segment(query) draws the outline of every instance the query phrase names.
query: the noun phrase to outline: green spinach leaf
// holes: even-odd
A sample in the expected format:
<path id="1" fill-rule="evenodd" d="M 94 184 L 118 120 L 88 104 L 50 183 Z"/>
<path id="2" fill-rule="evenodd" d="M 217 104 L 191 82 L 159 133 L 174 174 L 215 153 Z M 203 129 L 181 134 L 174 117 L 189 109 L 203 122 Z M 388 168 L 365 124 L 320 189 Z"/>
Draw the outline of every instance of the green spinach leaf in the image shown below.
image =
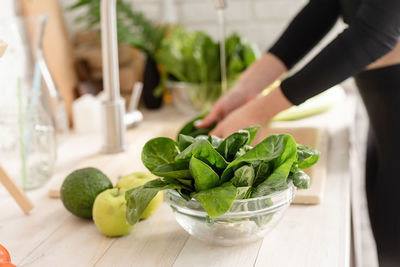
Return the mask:
<path id="1" fill-rule="evenodd" d="M 151 140 L 147 142 L 143 148 L 141 156 L 143 164 L 151 171 L 159 166 L 170 163 L 174 162 L 175 158 L 180 152 L 176 142 L 169 138 L 163 137 L 158 137 Z"/>
<path id="2" fill-rule="evenodd" d="M 231 180 L 231 183 L 235 186 L 237 187 L 252 186 L 254 182 L 255 174 L 253 167 L 250 165 L 243 165 L 243 166 L 239 168 L 234 172 L 234 176 Z"/>
<path id="3" fill-rule="evenodd" d="M 290 174 L 288 178 L 292 179 L 293 183 L 297 188 L 304 189 L 308 189 L 310 186 L 310 178 L 303 170 L 299 169 L 295 172 Z"/>
<path id="4" fill-rule="evenodd" d="M 227 182 L 219 186 L 192 194 L 192 197 L 198 200 L 202 205 L 208 215 L 212 217 L 216 217 L 221 215 L 228 211 L 232 204 L 236 196 L 237 188 L 230 183 L 231 182 Z"/>
<path id="5" fill-rule="evenodd" d="M 215 124 L 211 125 L 210 127 L 204 128 L 196 128 L 194 124 L 195 124 L 195 122 L 204 118 L 205 116 L 204 114 L 193 119 L 184 125 L 182 129 L 180 130 L 178 134 L 178 138 L 179 138 L 179 134 L 181 134 L 189 136 L 196 137 L 200 135 L 208 135 L 208 133 L 217 125 Z"/>
<path id="6" fill-rule="evenodd" d="M 218 175 L 212 168 L 202 161 L 192 156 L 191 160 L 190 161 L 190 171 L 192 176 L 194 180 L 194 184 L 196 192 L 198 192 L 202 190 L 206 190 L 214 187 L 218 185 L 219 183 L 219 177 Z"/>
<path id="7" fill-rule="evenodd" d="M 250 186 L 245 186 L 241 187 L 237 187 L 237 191 L 235 199 L 246 199 L 250 197 L 251 195 L 251 191 L 252 187 Z"/>
<path id="8" fill-rule="evenodd" d="M 241 147 L 248 143 L 250 136 L 249 132 L 246 130 L 241 130 L 239 131 L 234 133 L 229 136 L 223 140 L 216 150 L 228 161 L 233 161 L 234 157 Z"/>
<path id="9" fill-rule="evenodd" d="M 247 145 L 251 145 L 255 138 L 260 127 L 258 126 L 253 126 L 243 129 L 246 130 L 249 132 L 249 138 L 247 144 Z"/>
<path id="10" fill-rule="evenodd" d="M 271 135 L 265 139 L 252 149 L 242 156 L 236 159 L 229 164 L 224 171 L 221 177 L 222 182 L 230 180 L 233 176 L 234 171 L 243 165 L 252 163 L 258 161 L 265 161 L 267 162 L 277 158 L 284 152 L 287 139 L 287 135 L 280 134 L 282 135 Z"/>
<path id="11" fill-rule="evenodd" d="M 223 141 L 225 139 L 221 138 L 220 138 L 216 136 L 210 135 L 209 137 L 208 135 L 208 140 L 215 149 L 218 148 Z"/>
<path id="12" fill-rule="evenodd" d="M 186 135 L 180 134 L 178 136 L 178 146 L 181 152 L 182 151 L 185 149 L 195 141 L 194 137 Z"/>
<path id="13" fill-rule="evenodd" d="M 253 186 L 255 187 L 257 186 L 264 181 L 265 181 L 270 174 L 272 170 L 272 166 L 271 168 L 272 163 L 270 162 L 265 162 L 259 161 L 252 164 L 252 165 L 255 171 L 255 177 Z"/>
<path id="14" fill-rule="evenodd" d="M 189 161 L 194 156 L 213 168 L 213 169 L 221 171 L 225 169 L 228 164 L 225 160 L 212 146 L 207 140 L 201 140 L 197 140 L 183 151 L 175 157 L 175 161 Z"/>
<path id="15" fill-rule="evenodd" d="M 157 168 L 153 169 L 152 173 L 160 177 L 164 177 L 173 178 L 178 179 L 176 178 L 190 179 L 191 175 L 189 169 L 189 164 L 186 162 L 172 162 L 174 163 L 170 163 L 159 166 Z"/>
<path id="16" fill-rule="evenodd" d="M 298 161 L 298 167 L 301 169 L 306 169 L 317 163 L 318 160 L 320 155 L 319 151 L 316 150 L 312 148 L 302 145 L 297 145 Z"/>
<path id="17" fill-rule="evenodd" d="M 190 188 L 185 186 L 178 183 L 171 183 L 171 181 L 165 181 L 161 179 L 156 179 L 150 181 L 143 185 L 139 187 L 126 191 L 125 196 L 126 201 L 127 199 L 127 220 L 129 224 L 134 224 L 139 221 L 140 217 L 150 202 L 156 195 L 159 191 L 169 189 L 173 189 L 178 190 L 183 189 L 190 190 Z"/>
<path id="18" fill-rule="evenodd" d="M 280 156 L 273 160 L 273 165 L 274 169 L 265 181 L 259 184 L 252 193 L 252 197 L 256 197 L 263 196 L 267 195 L 275 191 L 279 191 L 287 188 L 287 177 L 289 176 L 292 166 L 295 162 L 297 158 L 297 148 L 295 140 L 289 135 L 279 135 L 282 139 L 283 150 Z"/>

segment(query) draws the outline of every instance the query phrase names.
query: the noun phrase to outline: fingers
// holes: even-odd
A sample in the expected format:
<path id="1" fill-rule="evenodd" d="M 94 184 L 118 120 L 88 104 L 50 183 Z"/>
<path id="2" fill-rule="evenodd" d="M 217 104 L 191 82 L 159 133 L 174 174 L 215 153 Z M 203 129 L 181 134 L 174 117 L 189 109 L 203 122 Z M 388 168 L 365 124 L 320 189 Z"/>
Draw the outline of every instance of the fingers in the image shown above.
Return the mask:
<path id="1" fill-rule="evenodd" d="M 195 122 L 195 126 L 198 128 L 205 128 L 211 125 L 215 122 L 221 119 L 221 116 L 222 110 L 220 107 L 219 103 L 217 102 L 212 109 L 203 120 L 202 120 Z"/>

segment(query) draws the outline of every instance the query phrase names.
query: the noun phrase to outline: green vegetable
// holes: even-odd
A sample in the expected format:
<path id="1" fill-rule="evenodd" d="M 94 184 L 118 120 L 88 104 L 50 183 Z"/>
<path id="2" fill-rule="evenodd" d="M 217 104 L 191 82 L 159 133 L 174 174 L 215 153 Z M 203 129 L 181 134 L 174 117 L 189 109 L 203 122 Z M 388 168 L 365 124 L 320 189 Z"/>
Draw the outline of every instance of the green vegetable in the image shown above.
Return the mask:
<path id="1" fill-rule="evenodd" d="M 194 156 L 199 159 L 206 163 L 214 169 L 220 171 L 224 170 L 228 164 L 224 157 L 217 152 L 212 146 L 208 140 L 201 139 L 197 140 L 179 154 L 175 158 L 176 161 L 188 161 Z"/>
<path id="2" fill-rule="evenodd" d="M 190 83 L 200 83 L 206 86 L 221 81 L 219 49 L 220 44 L 215 42 L 204 32 L 198 31 L 187 32 L 183 27 L 175 27 L 162 42 L 160 52 L 155 59 L 162 64 L 164 68 L 164 76 L 171 80 L 180 81 Z M 238 75 L 254 62 L 260 53 L 257 47 L 245 40 L 236 33 L 234 33 L 225 40 L 226 52 L 226 63 L 228 80 L 233 80 L 237 79 Z"/>
<path id="3" fill-rule="evenodd" d="M 226 159 L 229 161 L 233 161 L 232 160 L 241 147 L 242 147 L 246 144 L 247 144 L 250 137 L 249 132 L 245 130 L 241 130 L 241 131 L 233 133 L 233 134 L 229 136 L 222 142 L 221 143 L 216 150 Z"/>
<path id="4" fill-rule="evenodd" d="M 189 169 L 189 165 L 188 162 L 171 162 L 173 163 L 168 163 L 157 167 L 153 169 L 152 173 L 158 176 L 163 177 L 173 178 L 178 179 L 176 178 L 181 178 L 185 179 L 186 178 L 190 178 L 191 176 Z"/>
<path id="5" fill-rule="evenodd" d="M 207 132 L 196 132 L 194 125 L 197 118 L 184 127 L 179 134 L 177 143 L 171 139 L 162 137 L 152 139 L 145 144 L 142 153 L 142 160 L 146 167 L 154 174 L 163 178 L 154 180 L 126 194 L 126 198 L 128 202 L 128 221 L 132 223 L 136 222 L 145 208 L 158 191 L 168 189 L 176 190 L 186 201 L 193 198 L 199 201 L 208 215 L 214 217 L 219 216 L 228 211 L 235 199 L 243 199 L 264 196 L 287 188 L 288 180 L 292 180 L 294 185 L 300 188 L 307 188 L 310 183 L 309 176 L 301 169 L 310 167 L 318 161 L 319 152 L 311 148 L 297 144 L 291 135 L 283 134 L 273 135 L 266 138 L 254 147 L 249 146 L 257 133 L 258 127 L 252 127 L 238 131 L 224 139 L 218 137 L 203 135 Z M 257 219 L 256 223 L 271 219 L 270 216 Z"/>
<path id="6" fill-rule="evenodd" d="M 219 184 L 219 177 L 217 173 L 215 173 L 213 169 L 208 165 L 202 161 L 198 159 L 197 159 L 193 156 L 191 160 L 190 161 L 190 173 L 191 173 L 194 180 L 194 184 L 196 191 L 197 192 L 215 187 Z"/>
<path id="7" fill-rule="evenodd" d="M 171 180 L 156 179 L 150 181 L 143 185 L 139 187 L 129 190 L 125 193 L 125 197 L 127 201 L 127 219 L 128 223 L 133 224 L 137 222 L 144 211 L 150 202 L 156 195 L 159 191 L 169 189 L 185 189 L 189 190 L 191 189 L 179 183 L 175 183 Z"/>
<path id="8" fill-rule="evenodd" d="M 198 200 L 202 205 L 205 210 L 208 214 L 208 215 L 212 217 L 216 217 L 221 215 L 228 211 L 234 200 L 236 196 L 236 191 L 237 191 L 236 187 L 232 185 L 229 181 L 220 186 L 198 192 L 193 194 L 192 197 Z"/>
<path id="9" fill-rule="evenodd" d="M 175 141 L 169 138 L 163 137 L 159 137 L 153 139 L 146 143 L 142 151 L 142 156 L 141 154 L 143 164 L 151 171 L 152 171 L 159 166 L 170 163 L 173 163 L 175 158 L 179 153 L 179 149 Z"/>
<path id="10" fill-rule="evenodd" d="M 221 178 L 222 181 L 227 181 L 232 178 L 234 171 L 243 165 L 247 163 L 252 163 L 258 161 L 270 161 L 277 158 L 284 152 L 286 143 L 288 138 L 293 138 L 288 135 L 280 134 L 282 135 L 273 135 L 268 137 L 261 142 L 242 156 L 236 159 L 227 166 L 222 175 Z"/>
<path id="11" fill-rule="evenodd" d="M 245 186 L 241 187 L 237 187 L 237 191 L 235 199 L 243 199 L 250 198 L 252 187 L 250 186 Z"/>
<path id="12" fill-rule="evenodd" d="M 299 145 L 297 146 L 298 158 L 298 167 L 301 169 L 306 169 L 310 167 L 315 164 L 318 160 L 320 155 L 319 151 L 309 147 L 301 145 Z"/>
<path id="13" fill-rule="evenodd" d="M 179 134 L 178 137 L 178 146 L 180 150 L 184 150 L 185 149 L 195 141 L 195 139 L 194 137 L 182 134 Z"/>
<path id="14" fill-rule="evenodd" d="M 296 187 L 301 189 L 305 189 L 309 188 L 310 184 L 310 178 L 305 172 L 300 169 L 299 169 L 294 173 L 292 173 L 289 177 L 291 180 L 292 178 L 293 183 Z"/>
<path id="15" fill-rule="evenodd" d="M 254 169 L 252 166 L 248 165 L 244 165 L 235 171 L 234 176 L 231 180 L 232 184 L 236 186 L 237 187 L 241 187 L 252 186 L 254 181 L 255 175 Z"/>
<path id="16" fill-rule="evenodd" d="M 276 139 L 281 139 L 281 142 L 277 143 L 284 147 L 281 155 L 272 161 L 274 168 L 273 172 L 260 184 L 256 187 L 252 194 L 252 197 L 258 197 L 262 196 L 267 195 L 275 191 L 279 191 L 287 188 L 287 184 L 286 180 L 290 173 L 293 164 L 296 160 L 297 156 L 297 149 L 295 140 L 289 135 L 278 135 Z"/>
<path id="17" fill-rule="evenodd" d="M 179 131 L 178 136 L 178 140 L 180 134 L 189 136 L 194 137 L 196 137 L 200 135 L 208 135 L 209 132 L 214 128 L 216 124 L 214 124 L 207 128 L 196 128 L 194 124 L 195 124 L 195 122 L 200 120 L 204 118 L 205 116 L 204 114 L 193 119 L 184 125 L 182 129 Z"/>
<path id="18" fill-rule="evenodd" d="M 156 60 L 162 67 L 162 83 L 168 87 L 168 82 L 173 81 L 185 82 L 188 87 L 192 87 L 189 91 L 195 92 L 189 96 L 191 101 L 206 110 L 217 99 L 221 96 L 224 92 L 221 86 L 220 53 L 220 43 L 215 42 L 205 33 L 201 31 L 187 31 L 182 27 L 175 27 L 168 33 L 167 37 L 163 39 L 159 52 L 156 56 Z M 250 44 L 236 33 L 232 33 L 225 41 L 226 51 L 226 59 L 228 87 L 235 82 L 239 75 L 257 59 L 260 54 L 259 50 L 254 44 Z"/>

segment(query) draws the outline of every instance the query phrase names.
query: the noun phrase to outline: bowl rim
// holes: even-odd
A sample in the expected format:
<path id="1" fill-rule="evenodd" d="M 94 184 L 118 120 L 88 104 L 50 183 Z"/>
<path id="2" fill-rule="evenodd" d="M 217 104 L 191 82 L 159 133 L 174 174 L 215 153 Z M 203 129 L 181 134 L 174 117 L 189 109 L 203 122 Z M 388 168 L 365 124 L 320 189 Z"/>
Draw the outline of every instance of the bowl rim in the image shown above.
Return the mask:
<path id="1" fill-rule="evenodd" d="M 285 206 L 290 205 L 294 198 L 296 193 L 296 188 L 290 180 L 287 188 L 283 190 L 274 192 L 274 193 L 264 196 L 253 198 L 246 199 L 234 200 L 231 207 L 235 204 L 249 203 L 251 201 L 257 201 L 267 199 L 276 196 L 282 195 L 286 193 L 292 192 L 291 196 L 275 204 L 257 210 L 247 211 L 231 211 L 229 210 L 225 213 L 219 216 L 212 218 L 224 218 L 241 217 L 251 215 L 262 214 L 267 212 L 271 213 L 281 209 Z M 211 217 L 204 211 L 195 210 L 187 206 L 181 206 L 171 203 L 167 200 L 167 204 L 173 208 L 178 209 L 182 213 L 198 217 Z M 191 201 L 200 202 L 193 198 L 188 201 L 181 196 L 176 190 L 170 189 L 165 191 L 166 192 L 185 201 L 185 203 Z"/>
<path id="2" fill-rule="evenodd" d="M 261 200 L 277 196 L 286 192 L 291 189 L 296 189 L 292 181 L 291 180 L 287 183 L 288 187 L 287 188 L 279 191 L 276 191 L 270 194 L 263 196 L 253 198 L 241 199 L 236 199 L 235 198 L 234 203 L 245 203 L 250 201 L 254 201 Z M 168 189 L 167 192 L 172 192 L 175 196 L 179 196 L 180 197 L 186 201 L 187 200 L 181 197 L 181 196 L 176 190 L 172 189 Z M 193 198 L 192 198 L 188 201 L 199 201 Z"/>

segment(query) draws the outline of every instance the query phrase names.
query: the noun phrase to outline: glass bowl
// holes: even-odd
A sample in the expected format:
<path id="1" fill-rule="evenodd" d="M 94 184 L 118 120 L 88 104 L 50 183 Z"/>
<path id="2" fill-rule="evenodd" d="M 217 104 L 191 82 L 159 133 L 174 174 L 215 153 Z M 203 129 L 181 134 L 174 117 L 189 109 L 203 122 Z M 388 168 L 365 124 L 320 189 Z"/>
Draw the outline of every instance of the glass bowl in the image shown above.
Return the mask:
<path id="1" fill-rule="evenodd" d="M 190 234 L 195 237 L 208 243 L 225 246 L 230 246 L 243 244 L 253 242 L 263 238 L 270 231 L 275 227 L 292 201 L 296 193 L 296 189 L 290 181 L 287 189 L 262 197 L 239 200 L 235 200 L 227 213 L 217 217 L 211 217 L 207 215 L 202 206 L 197 200 L 193 199 L 187 201 L 180 196 L 175 190 L 167 190 L 165 193 L 165 200 L 172 209 L 178 223 Z"/>
<path id="2" fill-rule="evenodd" d="M 222 89 L 221 83 L 190 83 L 182 82 L 168 81 L 166 84 L 172 96 L 174 105 L 181 111 L 186 113 L 197 114 L 200 112 L 203 112 L 211 108 L 213 104 L 224 92 Z M 233 82 L 229 82 L 228 87 L 233 84 Z"/>

